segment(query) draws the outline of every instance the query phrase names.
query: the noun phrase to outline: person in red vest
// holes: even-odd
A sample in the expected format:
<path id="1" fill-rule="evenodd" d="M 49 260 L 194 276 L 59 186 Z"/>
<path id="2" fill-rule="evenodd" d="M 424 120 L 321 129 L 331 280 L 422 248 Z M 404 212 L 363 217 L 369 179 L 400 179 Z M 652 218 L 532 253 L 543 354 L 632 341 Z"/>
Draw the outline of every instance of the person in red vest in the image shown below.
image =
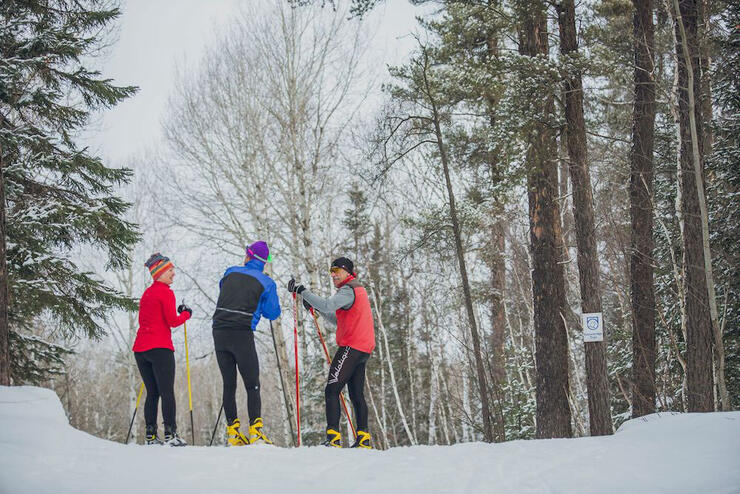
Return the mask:
<path id="1" fill-rule="evenodd" d="M 305 304 L 310 305 L 329 321 L 337 326 L 336 339 L 338 347 L 330 367 L 325 392 L 325 402 L 327 419 L 326 440 L 323 444 L 330 447 L 341 447 L 341 434 L 339 430 L 340 410 L 339 395 L 344 385 L 348 385 L 350 398 L 354 408 L 357 425 L 357 439 L 351 447 L 371 449 L 371 436 L 368 431 L 368 410 L 364 395 L 366 364 L 375 346 L 374 324 L 368 295 L 365 289 L 357 280 L 352 261 L 345 257 L 341 257 L 333 261 L 331 268 L 331 278 L 338 291 L 329 298 L 320 297 L 291 279 L 287 290 L 302 295 Z"/>
<path id="2" fill-rule="evenodd" d="M 175 275 L 174 265 L 170 260 L 159 253 L 154 253 L 145 264 L 154 281 L 144 292 L 140 300 L 139 315 L 139 327 L 133 347 L 138 368 L 147 391 L 144 408 L 146 427 L 146 444 L 164 444 L 172 446 L 185 446 L 186 442 L 178 436 L 175 418 L 176 414 L 176 407 L 174 391 L 175 367 L 174 350 L 171 334 L 171 328 L 180 326 L 192 316 L 192 310 L 183 304 L 176 308 L 176 302 L 174 294 L 170 288 Z M 165 434 L 163 443 L 157 436 L 157 407 L 160 396 L 162 403 L 162 410 Z"/>

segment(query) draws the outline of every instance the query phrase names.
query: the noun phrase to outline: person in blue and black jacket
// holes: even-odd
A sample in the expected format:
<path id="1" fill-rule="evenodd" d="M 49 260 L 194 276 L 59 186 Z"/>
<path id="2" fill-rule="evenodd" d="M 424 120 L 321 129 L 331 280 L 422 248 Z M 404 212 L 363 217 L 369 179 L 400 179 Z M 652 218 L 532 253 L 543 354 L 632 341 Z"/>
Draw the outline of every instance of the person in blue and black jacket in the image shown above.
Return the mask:
<path id="1" fill-rule="evenodd" d="M 281 313 L 275 282 L 263 272 L 265 263 L 272 261 L 268 245 L 262 240 L 249 245 L 246 249 L 245 261 L 243 265 L 229 267 L 225 272 L 219 284 L 220 290 L 212 326 L 216 356 L 223 381 L 223 406 L 227 421 L 227 432 L 229 445 L 241 446 L 259 441 L 272 444 L 262 431 L 261 405 L 259 375 L 259 363 L 255 345 L 254 332 L 262 316 L 272 320 L 277 319 Z M 242 377 L 247 392 L 250 423 L 248 437 L 241 433 L 236 404 L 237 368 Z"/>

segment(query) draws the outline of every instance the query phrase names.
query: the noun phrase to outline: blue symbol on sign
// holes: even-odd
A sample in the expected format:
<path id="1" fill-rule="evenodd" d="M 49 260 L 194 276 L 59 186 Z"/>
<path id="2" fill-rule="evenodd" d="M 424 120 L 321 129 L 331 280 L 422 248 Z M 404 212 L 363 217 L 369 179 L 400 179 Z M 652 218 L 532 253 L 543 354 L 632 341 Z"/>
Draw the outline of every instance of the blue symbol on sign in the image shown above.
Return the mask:
<path id="1" fill-rule="evenodd" d="M 599 318 L 594 316 L 592 316 L 586 318 L 586 325 L 588 329 L 594 331 L 598 329 L 599 325 Z"/>

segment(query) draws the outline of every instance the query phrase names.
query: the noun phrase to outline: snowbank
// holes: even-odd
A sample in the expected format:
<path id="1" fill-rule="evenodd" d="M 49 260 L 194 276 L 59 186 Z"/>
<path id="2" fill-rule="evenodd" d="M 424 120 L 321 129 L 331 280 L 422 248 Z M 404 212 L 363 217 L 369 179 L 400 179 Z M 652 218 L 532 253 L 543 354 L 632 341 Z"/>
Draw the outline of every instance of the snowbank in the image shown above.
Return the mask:
<path id="1" fill-rule="evenodd" d="M 651 493 L 740 493 L 740 412 L 701 414 L 659 414 L 628 422 L 612 437 L 551 440 L 515 441 L 498 445 L 471 443 L 452 446 L 427 446 L 396 448 L 386 451 L 337 450 L 320 447 L 289 449 L 265 446 L 235 448 L 207 447 L 168 448 L 118 444 L 96 438 L 70 427 L 57 396 L 50 390 L 31 387 L 0 387 L 0 493 L 113 493 L 132 494 L 140 491 L 154 494 L 221 493 L 275 493 L 326 494 L 330 492 L 430 494 L 435 493 Z"/>

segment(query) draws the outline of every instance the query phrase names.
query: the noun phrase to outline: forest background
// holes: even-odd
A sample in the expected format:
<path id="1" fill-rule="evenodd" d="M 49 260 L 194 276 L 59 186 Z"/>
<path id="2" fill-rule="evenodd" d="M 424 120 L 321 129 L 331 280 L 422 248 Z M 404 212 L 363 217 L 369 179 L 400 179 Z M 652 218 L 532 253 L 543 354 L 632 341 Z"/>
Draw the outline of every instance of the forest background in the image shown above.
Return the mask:
<path id="1" fill-rule="evenodd" d="M 247 242 L 268 240 L 275 260 L 271 272 L 280 289 L 284 316 L 271 327 L 263 321 L 257 334 L 265 424 L 278 445 L 294 442 L 293 300 L 283 288 L 292 275 L 326 296 L 333 292 L 327 270 L 333 257 L 349 255 L 372 298 L 378 346 L 368 365 L 367 387 L 372 432 L 378 447 L 609 434 L 625 420 L 657 411 L 705 411 L 737 409 L 740 398 L 738 267 L 738 79 L 739 7 L 720 1 L 511 1 L 420 2 L 418 25 L 398 43 L 412 52 L 387 68 L 369 48 L 381 18 L 379 2 L 283 2 L 251 3 L 221 25 L 199 60 L 179 72 L 162 121 L 163 145 L 107 166 L 134 170 L 113 193 L 132 204 L 117 215 L 138 228 L 140 238 L 127 237 L 106 270 L 105 252 L 70 240 L 49 250 L 115 294 L 115 299 L 85 300 L 62 320 L 51 304 L 17 318 L 34 275 L 27 270 L 47 258 L 21 248 L 26 215 L 8 190 L 8 264 L 11 382 L 43 384 L 58 391 L 73 426 L 104 438 L 123 442 L 141 382 L 130 349 L 138 327 L 134 302 L 151 280 L 142 262 L 155 250 L 167 254 L 177 265 L 176 296 L 195 309 L 188 331 L 196 444 L 208 442 L 220 407 L 221 382 L 209 330 L 220 277 L 226 267 L 240 262 Z M 316 444 L 323 437 L 325 359 L 312 317 L 297 304 L 303 442 Z M 183 332 L 175 328 L 178 417 L 181 435 L 190 437 Z M 603 312 L 605 343 L 583 343 L 580 313 Z M 246 410 L 245 392 L 238 390 L 239 410 Z"/>

